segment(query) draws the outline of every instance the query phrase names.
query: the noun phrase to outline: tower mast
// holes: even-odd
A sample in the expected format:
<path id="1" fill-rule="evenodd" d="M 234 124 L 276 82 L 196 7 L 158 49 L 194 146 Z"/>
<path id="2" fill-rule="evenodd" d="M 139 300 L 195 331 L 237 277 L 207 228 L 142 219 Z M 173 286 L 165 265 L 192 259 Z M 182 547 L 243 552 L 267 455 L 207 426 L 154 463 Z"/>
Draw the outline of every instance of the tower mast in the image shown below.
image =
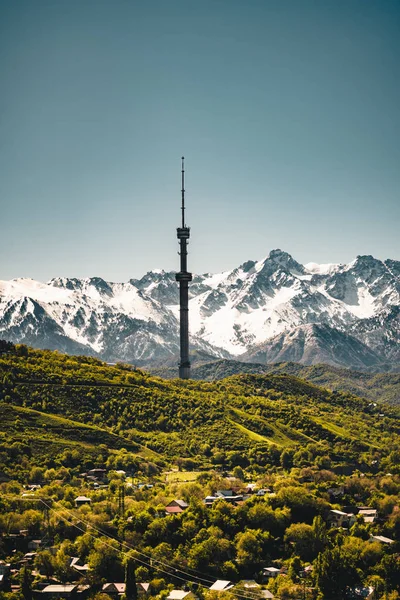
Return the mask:
<path id="1" fill-rule="evenodd" d="M 176 281 L 179 282 L 180 298 L 180 352 L 179 375 L 180 379 L 186 379 L 190 378 L 189 343 L 189 330 L 188 315 L 189 311 L 188 304 L 188 285 L 192 278 L 192 274 L 187 271 L 187 247 L 190 236 L 190 228 L 185 225 L 185 198 L 184 175 L 184 157 L 182 157 L 182 166 L 181 170 L 182 182 L 182 190 L 181 188 L 182 200 L 181 208 L 182 216 L 182 226 L 177 228 L 177 236 L 180 246 L 180 272 L 176 273 Z"/>

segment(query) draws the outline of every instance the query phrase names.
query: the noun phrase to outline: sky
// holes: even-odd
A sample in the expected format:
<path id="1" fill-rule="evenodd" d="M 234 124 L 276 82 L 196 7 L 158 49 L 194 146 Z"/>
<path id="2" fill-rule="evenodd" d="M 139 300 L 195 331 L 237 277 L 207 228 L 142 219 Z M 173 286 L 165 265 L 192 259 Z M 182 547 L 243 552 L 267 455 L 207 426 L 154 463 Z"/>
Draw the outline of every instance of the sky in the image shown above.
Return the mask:
<path id="1" fill-rule="evenodd" d="M 55 276 L 80 277 L 99 276 L 110 281 L 125 281 L 155 268 L 179 270 L 177 231 L 180 220 L 180 156 L 185 155 L 187 223 L 191 228 L 189 267 L 193 273 L 220 272 L 266 256 L 273 247 L 285 250 L 300 262 L 349 262 L 360 254 L 400 260 L 400 1 L 394 0 L 33 0 L 0 0 L 0 280 L 27 276 L 44 282 Z"/>

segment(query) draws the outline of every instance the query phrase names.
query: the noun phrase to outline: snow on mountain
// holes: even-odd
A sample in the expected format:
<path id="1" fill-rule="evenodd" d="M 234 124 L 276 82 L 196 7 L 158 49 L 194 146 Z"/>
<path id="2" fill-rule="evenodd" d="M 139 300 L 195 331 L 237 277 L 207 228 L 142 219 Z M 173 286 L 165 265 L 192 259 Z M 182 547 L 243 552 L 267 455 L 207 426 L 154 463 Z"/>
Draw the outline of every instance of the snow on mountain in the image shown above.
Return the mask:
<path id="1" fill-rule="evenodd" d="M 331 274 L 336 271 L 340 267 L 344 265 L 342 265 L 333 263 L 319 264 L 311 262 L 304 265 L 305 270 L 311 274 L 315 274 L 326 275 Z"/>
<path id="2" fill-rule="evenodd" d="M 246 262 L 232 270 L 217 274 L 195 275 L 190 286 L 190 326 L 192 347 L 210 355 L 225 356 L 251 355 L 270 339 L 270 345 L 263 350 L 266 360 L 284 356 L 298 356 L 299 360 L 315 362 L 319 357 L 328 362 L 350 366 L 378 364 L 383 360 L 400 363 L 399 348 L 400 262 L 392 260 L 381 261 L 369 256 L 359 256 L 347 265 L 309 263 L 303 266 L 287 253 L 280 250 L 273 250 L 263 260 Z M 166 359 L 179 352 L 179 295 L 174 273 L 156 269 L 140 278 L 121 283 L 107 282 L 100 278 L 55 278 L 45 284 L 29 279 L 16 279 L 0 283 L 0 336 L 14 341 L 29 341 L 34 345 L 59 348 L 64 350 L 94 353 L 108 359 L 142 363 Z M 333 355 L 329 347 L 337 348 Z"/>
<path id="3" fill-rule="evenodd" d="M 350 365 L 354 368 L 363 369 L 379 365 L 382 361 L 378 354 L 354 337 L 325 325 L 307 324 L 283 332 L 252 349 L 240 358 L 245 361 L 261 363 L 292 362 L 306 364 L 327 363 L 335 366 Z"/>

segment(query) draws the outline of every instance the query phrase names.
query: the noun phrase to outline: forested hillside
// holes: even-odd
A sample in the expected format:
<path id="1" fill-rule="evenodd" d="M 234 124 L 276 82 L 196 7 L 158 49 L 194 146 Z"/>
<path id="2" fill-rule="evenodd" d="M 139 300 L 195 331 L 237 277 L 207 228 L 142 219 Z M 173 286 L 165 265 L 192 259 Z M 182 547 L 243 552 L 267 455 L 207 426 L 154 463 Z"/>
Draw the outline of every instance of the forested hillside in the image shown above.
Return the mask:
<path id="1" fill-rule="evenodd" d="M 240 373 L 249 373 L 262 375 L 273 374 L 289 374 L 306 380 L 317 385 L 338 391 L 347 392 L 366 398 L 375 402 L 383 402 L 395 405 L 400 405 L 400 373 L 370 373 L 335 367 L 331 365 L 325 364 L 306 366 L 298 363 L 284 362 L 269 364 L 263 364 L 224 359 L 216 361 L 209 359 L 197 360 L 192 366 L 192 377 L 197 380 L 213 381 L 225 378 Z M 176 366 L 169 366 L 149 367 L 150 371 L 156 375 L 168 378 L 176 377 Z M 175 363 L 179 362 L 177 357 Z"/>
<path id="2" fill-rule="evenodd" d="M 25 600 L 39 595 L 47 583 L 84 585 L 89 599 L 107 600 L 101 592 L 107 582 L 125 581 L 127 590 L 133 581 L 148 583 L 148 596 L 164 600 L 173 587 L 192 589 L 201 600 L 216 600 L 215 593 L 207 589 L 216 579 L 231 580 L 234 587 L 223 593 L 223 600 L 248 599 L 246 579 L 257 579 L 250 598 L 340 600 L 362 597 L 373 588 L 377 600 L 386 597 L 395 600 L 400 581 L 399 551 L 400 541 L 400 494 L 399 409 L 344 393 L 326 390 L 289 374 L 237 374 L 216 382 L 165 380 L 123 364 L 110 366 L 92 357 L 76 357 L 4 343 L 0 345 L 0 557 L 8 578 L 0 591 L 4 600 Z M 28 542 L 40 543 L 36 552 L 28 554 Z"/>
<path id="3" fill-rule="evenodd" d="M 240 453 L 242 462 L 248 464 L 252 461 L 260 468 L 279 461 L 283 451 L 299 466 L 305 463 L 303 448 L 309 447 L 314 460 L 323 460 L 339 469 L 357 468 L 366 470 L 378 460 L 384 460 L 396 446 L 396 437 L 400 430 L 399 413 L 395 408 L 379 406 L 349 394 L 319 388 L 294 376 L 274 374 L 262 376 L 250 374 L 235 375 L 213 383 L 199 381 L 163 380 L 126 365 L 109 366 L 92 357 L 73 357 L 54 352 L 29 349 L 24 346 L 12 346 L 0 358 L 1 397 L 8 409 L 18 410 L 14 433 L 23 440 L 28 427 L 19 425 L 33 419 L 30 409 L 36 410 L 34 421 L 42 412 L 80 423 L 75 436 L 92 444 L 95 431 L 109 448 L 125 447 L 130 450 L 143 448 L 157 453 L 161 461 L 189 460 L 201 468 L 217 464 L 235 467 L 235 456 Z M 54 423 L 48 422 L 37 431 L 40 438 L 45 439 L 47 430 L 54 431 Z"/>

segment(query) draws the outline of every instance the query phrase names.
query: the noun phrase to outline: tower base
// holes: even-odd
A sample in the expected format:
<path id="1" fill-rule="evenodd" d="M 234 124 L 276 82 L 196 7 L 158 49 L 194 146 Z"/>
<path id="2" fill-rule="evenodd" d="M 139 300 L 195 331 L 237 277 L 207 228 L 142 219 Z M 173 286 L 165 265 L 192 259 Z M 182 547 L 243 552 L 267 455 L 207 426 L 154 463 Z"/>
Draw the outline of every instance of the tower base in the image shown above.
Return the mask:
<path id="1" fill-rule="evenodd" d="M 179 378 L 184 379 L 190 379 L 190 363 L 184 363 L 186 364 L 179 365 Z"/>

